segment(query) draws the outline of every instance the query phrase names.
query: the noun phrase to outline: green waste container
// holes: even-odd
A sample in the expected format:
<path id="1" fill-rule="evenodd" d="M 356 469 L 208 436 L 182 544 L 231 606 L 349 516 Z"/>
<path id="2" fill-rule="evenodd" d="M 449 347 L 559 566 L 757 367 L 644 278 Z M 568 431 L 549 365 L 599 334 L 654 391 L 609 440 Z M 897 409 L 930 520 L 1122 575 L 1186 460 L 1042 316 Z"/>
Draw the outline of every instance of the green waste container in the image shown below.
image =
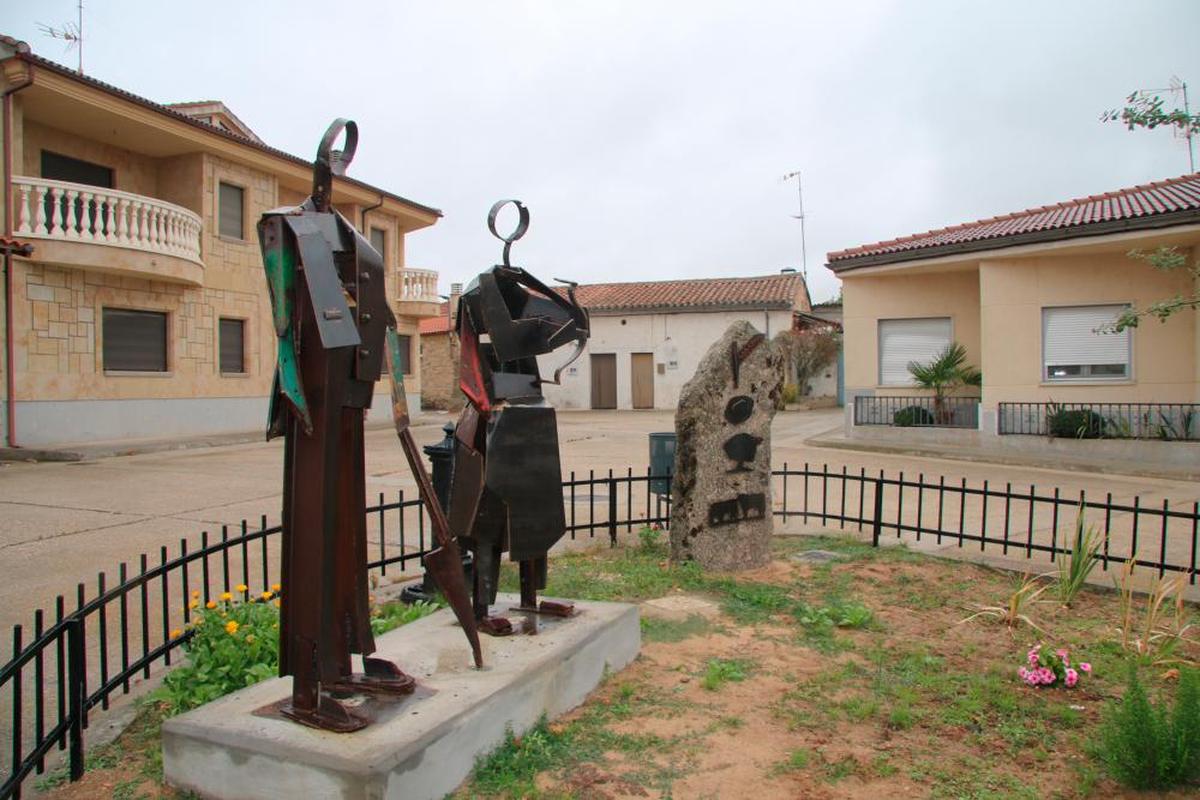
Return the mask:
<path id="1" fill-rule="evenodd" d="M 657 432 L 648 434 L 649 440 L 649 463 L 652 476 L 670 476 L 673 472 L 676 443 L 676 434 L 672 432 Z M 669 495 L 671 491 L 671 479 L 667 477 L 650 479 L 650 491 L 660 495 Z"/>

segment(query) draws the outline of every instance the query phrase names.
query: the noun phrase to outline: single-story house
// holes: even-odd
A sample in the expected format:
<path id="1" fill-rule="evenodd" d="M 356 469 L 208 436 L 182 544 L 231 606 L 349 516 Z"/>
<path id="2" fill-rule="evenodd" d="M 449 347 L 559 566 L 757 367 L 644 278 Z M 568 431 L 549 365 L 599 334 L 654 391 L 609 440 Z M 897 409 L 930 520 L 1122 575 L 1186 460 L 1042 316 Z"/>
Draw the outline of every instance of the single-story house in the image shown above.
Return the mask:
<path id="1" fill-rule="evenodd" d="M 1169 246 L 1194 265 L 1200 240 L 1200 173 L 1171 179 L 830 253 L 827 266 L 843 281 L 847 430 L 851 437 L 941 440 L 1053 453 L 1071 445 L 1133 458 L 1175 463 L 1200 458 L 1200 446 L 1190 442 L 1164 449 L 1159 442 L 1063 442 L 1074 438 L 1200 439 L 1200 327 L 1195 310 L 1185 309 L 1163 321 L 1146 317 L 1139 326 L 1116 333 L 1108 327 L 1126 308 L 1142 308 L 1172 296 L 1193 296 L 1198 287 L 1184 268 L 1165 272 L 1147 262 L 1144 253 Z M 968 362 L 982 371 L 982 386 L 958 392 L 968 399 L 949 401 L 936 411 L 927 393 L 915 388 L 907 367 L 911 361 L 926 362 L 952 341 L 965 346 Z"/>
<path id="2" fill-rule="evenodd" d="M 807 312 L 811 306 L 804 278 L 793 270 L 785 270 L 778 274 L 754 277 L 656 281 L 579 285 L 576 296 L 591 318 L 591 336 L 583 355 L 562 374 L 562 386 L 545 386 L 546 399 L 560 409 L 675 409 L 683 385 L 691 378 L 707 350 L 735 320 L 747 320 L 769 338 L 792 327 L 794 312 Z M 567 356 L 565 350 L 538 358 L 543 377 L 550 377 Z"/>

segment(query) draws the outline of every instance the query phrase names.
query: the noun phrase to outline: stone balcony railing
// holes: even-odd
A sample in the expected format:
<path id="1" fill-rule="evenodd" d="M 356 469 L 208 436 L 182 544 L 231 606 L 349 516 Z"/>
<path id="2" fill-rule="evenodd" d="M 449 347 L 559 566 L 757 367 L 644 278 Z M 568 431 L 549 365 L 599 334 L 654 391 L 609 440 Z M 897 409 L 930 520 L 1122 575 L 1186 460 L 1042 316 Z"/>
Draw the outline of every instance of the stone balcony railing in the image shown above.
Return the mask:
<path id="1" fill-rule="evenodd" d="M 134 250 L 153 255 L 171 256 L 201 265 L 201 218 L 192 211 L 158 199 L 104 188 L 36 177 L 13 176 L 14 218 L 17 224 L 15 234 L 20 237 Z"/>
<path id="2" fill-rule="evenodd" d="M 415 268 L 403 268 L 399 271 L 398 282 L 398 309 L 401 314 L 416 317 L 426 317 L 437 316 L 442 300 L 437 293 L 438 271 Z"/>

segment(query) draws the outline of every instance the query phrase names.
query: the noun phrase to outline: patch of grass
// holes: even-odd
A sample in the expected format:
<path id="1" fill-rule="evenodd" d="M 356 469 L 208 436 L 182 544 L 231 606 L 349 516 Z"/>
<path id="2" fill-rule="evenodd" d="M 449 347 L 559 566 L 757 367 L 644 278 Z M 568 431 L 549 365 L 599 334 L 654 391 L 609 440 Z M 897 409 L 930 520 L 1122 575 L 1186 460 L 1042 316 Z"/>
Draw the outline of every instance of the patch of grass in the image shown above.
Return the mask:
<path id="1" fill-rule="evenodd" d="M 824 761 L 824 767 L 825 779 L 832 784 L 858 773 L 859 769 L 859 765 L 857 761 L 853 756 L 848 755 L 834 762 Z"/>
<path id="2" fill-rule="evenodd" d="M 480 793 L 516 798 L 534 797 L 539 794 L 535 779 L 539 773 L 563 767 L 572 759 L 573 737 L 571 730 L 554 732 L 543 717 L 535 726 L 519 737 L 508 731 L 502 744 L 495 750 L 477 760 L 473 777 L 473 787 Z"/>
<path id="3" fill-rule="evenodd" d="M 372 609 L 370 623 L 373 635 L 378 636 L 433 613 L 446 605 L 445 601 L 439 596 L 437 602 L 419 601 L 411 604 L 398 601 L 384 603 Z"/>
<path id="4" fill-rule="evenodd" d="M 682 620 L 670 619 L 648 616 L 642 616 L 640 621 L 643 640 L 649 642 L 660 642 L 675 643 L 696 636 L 706 634 L 712 631 L 714 627 L 710 620 L 700 614 L 693 614 Z"/>
<path id="5" fill-rule="evenodd" d="M 812 752 L 806 748 L 799 748 L 791 751 L 786 758 L 772 766 L 768 774 L 772 776 L 801 771 L 808 768 L 812 760 L 813 756 Z"/>
<path id="6" fill-rule="evenodd" d="M 765 621 L 775 614 L 788 610 L 794 605 L 794 601 L 785 587 L 768 584 L 727 579 L 714 579 L 707 588 L 720 594 L 722 610 L 740 624 L 745 624 Z"/>
<path id="7" fill-rule="evenodd" d="M 729 682 L 741 682 L 747 678 L 753 666 L 752 662 L 742 659 L 733 659 L 715 658 L 708 661 L 703 672 L 700 686 L 709 691 L 717 691 Z"/>

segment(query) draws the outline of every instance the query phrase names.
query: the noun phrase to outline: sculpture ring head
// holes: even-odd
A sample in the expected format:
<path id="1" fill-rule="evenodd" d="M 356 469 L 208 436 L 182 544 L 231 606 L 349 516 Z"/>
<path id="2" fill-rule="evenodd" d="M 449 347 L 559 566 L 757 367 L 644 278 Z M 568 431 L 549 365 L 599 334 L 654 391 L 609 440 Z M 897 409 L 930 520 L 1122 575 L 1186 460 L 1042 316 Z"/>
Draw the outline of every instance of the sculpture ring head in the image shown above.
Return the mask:
<path id="1" fill-rule="evenodd" d="M 512 243 L 522 238 L 529 228 L 529 212 L 527 208 L 521 201 L 513 199 L 499 200 L 493 204 L 488 214 L 487 222 L 489 230 L 493 236 L 505 243 L 503 254 L 504 266 L 511 266 L 509 259 L 509 254 Z M 518 215 L 517 226 L 510 235 L 504 236 L 497 231 L 496 220 L 501 210 L 510 203 L 515 205 Z"/>
<path id="2" fill-rule="evenodd" d="M 333 176 L 343 176 L 355 153 L 358 139 L 358 130 L 355 122 L 339 117 L 330 124 L 320 141 L 314 166 L 314 173 L 312 197 L 315 209 L 319 212 L 328 212 L 331 206 L 332 180 Z M 342 150 L 332 150 L 335 141 L 344 130 L 345 135 Z"/>

